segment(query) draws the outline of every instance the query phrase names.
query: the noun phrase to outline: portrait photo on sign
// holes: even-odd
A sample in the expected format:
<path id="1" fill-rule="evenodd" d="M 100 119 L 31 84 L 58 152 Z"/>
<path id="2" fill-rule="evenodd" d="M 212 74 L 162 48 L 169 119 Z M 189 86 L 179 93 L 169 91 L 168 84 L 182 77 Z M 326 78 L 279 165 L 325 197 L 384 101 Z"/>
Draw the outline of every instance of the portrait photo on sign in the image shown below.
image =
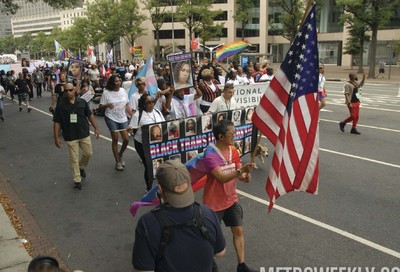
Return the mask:
<path id="1" fill-rule="evenodd" d="M 163 158 L 158 158 L 160 159 L 154 159 L 153 162 L 153 175 L 155 175 L 157 171 L 157 170 L 163 162 Z"/>
<path id="2" fill-rule="evenodd" d="M 197 150 L 194 150 L 186 152 L 186 162 L 187 162 L 192 159 L 196 157 L 198 155 L 198 151 Z"/>
<path id="3" fill-rule="evenodd" d="M 237 110 L 233 111 L 232 115 L 232 119 L 231 121 L 233 122 L 234 126 L 242 125 L 241 124 L 241 115 L 242 111 L 240 110 Z"/>
<path id="4" fill-rule="evenodd" d="M 244 152 L 246 153 L 250 151 L 251 149 L 251 137 L 246 137 L 245 140 L 245 147 Z"/>
<path id="5" fill-rule="evenodd" d="M 252 116 L 254 112 L 254 108 L 249 108 L 248 110 L 247 108 L 246 115 L 246 123 L 252 123 Z"/>
<path id="6" fill-rule="evenodd" d="M 168 140 L 176 139 L 180 137 L 179 121 L 172 121 L 167 123 L 168 133 Z"/>
<path id="7" fill-rule="evenodd" d="M 202 132 L 204 133 L 211 132 L 213 128 L 212 117 L 212 115 L 203 115 L 201 120 L 202 124 Z"/>
<path id="8" fill-rule="evenodd" d="M 224 113 L 218 113 L 217 116 L 217 122 L 221 121 L 228 118 L 228 113 L 226 112 L 222 112 Z"/>
<path id="9" fill-rule="evenodd" d="M 26 58 L 22 58 L 21 61 L 21 67 L 30 67 L 30 63 L 28 59 Z"/>
<path id="10" fill-rule="evenodd" d="M 197 134 L 196 121 L 196 119 L 194 118 L 190 118 L 185 120 L 185 136 L 192 136 Z"/>
<path id="11" fill-rule="evenodd" d="M 77 80 L 81 81 L 82 80 L 84 67 L 83 64 L 84 64 L 82 60 L 72 59 L 70 59 L 68 63 L 68 69 L 67 78 L 68 82 L 73 82 L 71 81 Z"/>
<path id="12" fill-rule="evenodd" d="M 169 156 L 169 160 L 176 160 L 181 162 L 181 154 L 177 154 Z"/>
<path id="13" fill-rule="evenodd" d="M 193 79 L 192 68 L 191 60 L 189 59 L 188 59 L 176 62 L 172 62 L 170 63 L 172 75 L 172 79 L 175 90 L 183 89 L 185 88 L 189 88 L 193 86 Z"/>
<path id="14" fill-rule="evenodd" d="M 150 137 L 150 143 L 162 142 L 162 129 L 160 124 L 156 124 L 149 127 Z"/>
<path id="15" fill-rule="evenodd" d="M 236 149 L 237 149 L 240 156 L 242 155 L 243 151 L 243 141 L 241 140 L 237 141 L 234 141 L 234 145 Z"/>

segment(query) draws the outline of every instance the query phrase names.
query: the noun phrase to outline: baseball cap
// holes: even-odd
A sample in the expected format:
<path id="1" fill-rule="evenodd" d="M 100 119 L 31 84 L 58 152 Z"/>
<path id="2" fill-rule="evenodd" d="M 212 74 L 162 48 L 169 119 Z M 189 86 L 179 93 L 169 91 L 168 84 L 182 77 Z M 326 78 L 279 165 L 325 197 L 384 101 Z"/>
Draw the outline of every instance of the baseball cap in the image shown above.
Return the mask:
<path id="1" fill-rule="evenodd" d="M 194 195 L 191 184 L 191 180 L 190 175 L 186 167 L 180 162 L 176 160 L 168 160 L 160 165 L 156 173 L 156 177 L 163 190 L 163 194 L 165 195 L 165 201 L 173 207 L 177 208 L 181 208 L 186 207 L 194 203 Z"/>
<path id="2" fill-rule="evenodd" d="M 132 65 L 129 66 L 129 71 L 134 71 L 134 66 Z"/>

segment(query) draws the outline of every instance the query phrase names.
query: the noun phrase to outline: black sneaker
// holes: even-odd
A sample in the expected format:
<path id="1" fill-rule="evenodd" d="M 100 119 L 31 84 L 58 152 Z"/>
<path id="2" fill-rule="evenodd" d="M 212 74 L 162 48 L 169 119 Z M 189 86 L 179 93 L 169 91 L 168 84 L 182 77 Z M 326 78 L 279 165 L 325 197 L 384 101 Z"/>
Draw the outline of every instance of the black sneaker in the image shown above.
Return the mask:
<path id="1" fill-rule="evenodd" d="M 31 108 L 28 108 L 27 111 L 28 113 L 31 112 Z"/>
<path id="2" fill-rule="evenodd" d="M 19 112 L 23 111 L 22 110 L 22 107 L 19 107 Z"/>
<path id="3" fill-rule="evenodd" d="M 357 134 L 357 135 L 361 134 L 356 128 L 352 128 L 350 132 L 352 134 Z"/>
<path id="4" fill-rule="evenodd" d="M 82 178 L 86 178 L 86 174 L 84 170 L 85 169 L 80 169 L 80 175 Z"/>
<path id="5" fill-rule="evenodd" d="M 339 126 L 341 131 L 343 132 L 346 130 L 344 129 L 346 124 L 342 122 L 339 122 Z"/>
<path id="6" fill-rule="evenodd" d="M 81 182 L 74 182 L 74 189 L 78 190 L 82 190 L 82 186 Z"/>
<path id="7" fill-rule="evenodd" d="M 0 120 L 4 122 L 5 118 L 4 120 L 4 117 L 0 117 Z"/>
<path id="8" fill-rule="evenodd" d="M 245 263 L 240 263 L 242 264 L 238 264 L 237 268 L 237 272 L 257 272 L 257 271 L 248 267 Z"/>

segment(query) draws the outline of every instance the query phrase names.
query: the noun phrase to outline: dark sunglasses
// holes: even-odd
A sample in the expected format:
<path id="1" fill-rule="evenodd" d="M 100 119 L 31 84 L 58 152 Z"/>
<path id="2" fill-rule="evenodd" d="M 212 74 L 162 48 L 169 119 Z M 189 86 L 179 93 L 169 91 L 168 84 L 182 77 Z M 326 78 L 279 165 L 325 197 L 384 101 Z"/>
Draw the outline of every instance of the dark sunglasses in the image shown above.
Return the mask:
<path id="1" fill-rule="evenodd" d="M 146 86 L 146 83 L 138 83 L 138 86 L 142 86 L 140 85 L 145 86 Z"/>
<path id="2" fill-rule="evenodd" d="M 65 92 L 69 92 L 74 91 L 74 88 L 70 89 L 64 89 Z"/>

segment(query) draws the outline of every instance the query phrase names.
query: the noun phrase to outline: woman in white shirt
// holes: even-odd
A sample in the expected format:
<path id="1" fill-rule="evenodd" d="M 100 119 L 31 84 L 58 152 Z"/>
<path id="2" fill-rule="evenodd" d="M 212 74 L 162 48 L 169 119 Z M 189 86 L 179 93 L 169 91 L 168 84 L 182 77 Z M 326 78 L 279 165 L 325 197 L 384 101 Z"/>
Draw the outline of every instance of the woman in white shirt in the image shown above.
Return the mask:
<path id="1" fill-rule="evenodd" d="M 162 114 L 159 110 L 155 109 L 155 101 L 149 94 L 145 93 L 139 98 L 138 105 L 138 111 L 136 111 L 131 120 L 129 126 L 129 128 L 135 131 L 134 141 L 134 145 L 137 152 L 143 163 L 145 169 L 144 173 L 144 177 L 146 185 L 146 190 L 149 191 L 152 187 L 153 180 L 151 180 L 149 174 L 145 156 L 143 148 L 142 139 L 142 131 L 141 126 L 146 125 L 153 124 L 165 121 L 165 120 Z M 161 132 L 161 137 L 163 135 Z"/>
<path id="2" fill-rule="evenodd" d="M 132 117 L 132 111 L 129 105 L 129 101 L 127 93 L 121 86 L 121 80 L 117 75 L 112 75 L 108 80 L 104 91 L 101 98 L 99 108 L 105 108 L 105 121 L 111 134 L 112 142 L 112 150 L 116 163 L 114 168 L 118 171 L 124 171 L 125 163 L 123 160 L 123 154 L 129 142 L 129 135 L 127 130 L 128 126 L 128 120 L 127 113 Z M 118 152 L 118 131 L 122 138 L 123 142 L 120 150 Z"/>

